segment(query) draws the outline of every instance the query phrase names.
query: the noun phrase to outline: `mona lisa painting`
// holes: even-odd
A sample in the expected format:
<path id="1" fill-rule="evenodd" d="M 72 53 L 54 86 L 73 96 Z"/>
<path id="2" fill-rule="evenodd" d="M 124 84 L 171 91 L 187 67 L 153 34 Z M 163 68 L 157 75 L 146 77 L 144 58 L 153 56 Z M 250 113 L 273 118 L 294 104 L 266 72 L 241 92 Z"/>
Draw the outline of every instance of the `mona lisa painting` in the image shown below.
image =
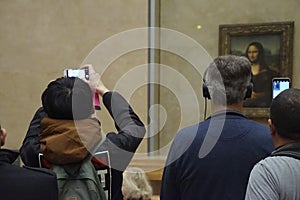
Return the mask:
<path id="1" fill-rule="evenodd" d="M 252 74 L 253 88 L 252 97 L 244 101 L 244 114 L 250 117 L 268 117 L 269 106 L 272 99 L 272 79 L 276 77 L 287 77 L 291 78 L 292 74 L 293 42 L 294 26 L 294 22 L 278 22 L 276 23 L 248 24 L 222 25 L 219 26 L 219 55 L 233 54 L 247 57 L 251 64 L 252 68 Z"/>

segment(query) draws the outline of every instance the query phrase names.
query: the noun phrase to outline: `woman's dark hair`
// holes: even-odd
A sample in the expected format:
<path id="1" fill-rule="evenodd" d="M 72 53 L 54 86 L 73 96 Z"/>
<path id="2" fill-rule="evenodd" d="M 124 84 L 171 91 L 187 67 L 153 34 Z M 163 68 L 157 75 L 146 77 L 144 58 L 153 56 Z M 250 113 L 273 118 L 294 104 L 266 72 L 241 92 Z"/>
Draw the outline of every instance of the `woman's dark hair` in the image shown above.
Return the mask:
<path id="1" fill-rule="evenodd" d="M 268 67 L 265 61 L 265 59 L 264 48 L 262 44 L 258 42 L 252 42 L 247 46 L 246 50 L 245 55 L 249 60 L 248 53 L 248 51 L 250 46 L 255 46 L 258 50 L 258 57 L 257 59 L 258 65 L 259 63 L 262 69 L 267 69 Z"/>
<path id="2" fill-rule="evenodd" d="M 78 119 L 84 119 L 90 117 L 93 110 L 93 94 L 91 89 L 88 84 L 79 78 L 71 77 L 63 77 L 49 83 L 46 89 L 41 96 L 42 102 L 43 107 L 48 117 L 55 119 L 65 119 L 69 120 Z"/>

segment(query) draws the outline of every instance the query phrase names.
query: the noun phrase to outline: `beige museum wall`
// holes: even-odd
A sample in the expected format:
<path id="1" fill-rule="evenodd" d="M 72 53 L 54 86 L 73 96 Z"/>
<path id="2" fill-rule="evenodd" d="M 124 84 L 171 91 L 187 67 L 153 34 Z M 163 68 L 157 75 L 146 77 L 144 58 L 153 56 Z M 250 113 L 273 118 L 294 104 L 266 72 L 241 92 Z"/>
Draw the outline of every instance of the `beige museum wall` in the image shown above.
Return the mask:
<path id="1" fill-rule="evenodd" d="M 75 67 L 79 66 L 90 52 L 99 44 L 115 34 L 131 29 L 148 26 L 148 0 L 107 1 L 101 0 L 66 0 L 62 1 L 56 0 L 1 0 L 0 5 L 0 42 L 1 46 L 0 55 L 0 107 L 1 113 L 0 122 L 9 132 L 6 148 L 18 149 L 22 141 L 34 112 L 40 104 L 40 95 L 50 80 L 60 77 L 65 66 Z M 279 0 L 250 0 L 212 1 L 204 0 L 196 1 L 162 0 L 160 4 L 161 8 L 160 19 L 161 26 L 179 31 L 191 37 L 201 44 L 212 57 L 218 56 L 218 24 L 251 23 L 286 21 L 295 21 L 295 29 L 293 75 L 293 87 L 300 87 L 300 62 L 297 56 L 300 52 L 300 41 L 298 36 L 300 19 L 300 2 L 296 0 L 283 1 Z M 99 66 L 106 69 L 103 75 L 103 80 L 110 89 L 115 89 L 123 75 L 136 67 L 147 63 L 147 50 L 134 50 L 120 56 L 107 66 Z M 160 95 L 161 104 L 165 104 L 165 108 L 173 110 L 168 117 L 171 122 L 167 122 L 168 129 L 161 139 L 168 138 L 162 142 L 169 143 L 176 131 L 169 127 L 173 126 L 178 130 L 178 106 L 176 100 L 169 100 L 169 93 L 168 88 L 162 88 Z M 147 89 L 145 85 L 141 85 L 128 99 L 146 124 L 147 122 Z M 162 57 L 162 62 L 175 68 L 191 77 L 195 91 L 200 83 L 192 68 L 182 69 L 186 64 L 185 60 L 178 58 L 170 59 Z M 104 109 L 98 113 L 106 132 L 113 129 L 113 123 L 108 118 Z M 138 151 L 145 152 L 147 148 L 145 140 Z M 184 125 L 192 124 L 200 119 L 190 119 Z M 201 106 L 203 102 L 201 95 L 197 94 Z M 135 82 L 134 78 L 122 86 Z M 199 30 L 194 27 L 199 24 L 203 27 Z M 144 73 L 142 78 L 146 81 L 148 75 Z M 177 90 L 183 93 L 179 83 Z M 114 46 L 118 50 L 118 43 Z M 124 91 L 124 87 L 119 90 Z"/>
<path id="2" fill-rule="evenodd" d="M 92 50 L 99 44 L 115 34 L 128 30 L 147 26 L 148 14 L 147 0 L 128 0 L 124 1 L 114 0 L 107 1 L 103 0 L 4 0 L 0 2 L 0 42 L 1 46 L 0 53 L 0 114 L 0 124 L 7 129 L 9 134 L 5 148 L 18 149 L 22 142 L 31 119 L 36 109 L 41 105 L 40 96 L 49 81 L 61 76 L 65 67 L 78 67 Z M 101 66 L 100 62 L 93 63 L 97 69 L 106 69 L 103 76 L 103 81 L 110 89 L 114 89 L 119 78 L 132 68 L 147 63 L 147 50 L 133 50 L 112 60 L 108 66 Z M 128 100 L 132 103 L 134 108 L 146 124 L 146 105 L 146 87 L 141 85 Z M 103 108 L 99 115 L 105 132 L 114 130 L 114 125 Z M 146 145 L 142 145 L 139 151 L 145 151 Z M 148 75 L 142 74 L 145 81 Z M 118 49 L 117 43 L 114 49 Z M 147 41 L 146 37 L 142 39 Z"/>

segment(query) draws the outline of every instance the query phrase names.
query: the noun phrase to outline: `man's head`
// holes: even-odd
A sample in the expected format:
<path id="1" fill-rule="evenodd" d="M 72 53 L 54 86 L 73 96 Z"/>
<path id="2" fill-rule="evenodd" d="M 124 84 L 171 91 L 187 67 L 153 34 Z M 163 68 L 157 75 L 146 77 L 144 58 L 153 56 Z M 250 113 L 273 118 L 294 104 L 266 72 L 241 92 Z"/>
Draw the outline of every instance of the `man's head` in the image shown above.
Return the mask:
<path id="1" fill-rule="evenodd" d="M 59 78 L 54 81 L 50 82 L 45 90 L 42 95 L 42 104 L 45 111 L 50 118 L 57 119 L 65 119 L 69 120 L 78 119 L 84 119 L 90 117 L 93 112 L 93 94 L 91 89 L 89 85 L 85 82 L 79 78 L 71 77 L 62 77 L 64 78 Z"/>
<path id="2" fill-rule="evenodd" d="M 204 82 L 208 89 L 211 98 L 213 103 L 224 106 L 229 105 L 233 105 L 239 103 L 243 101 L 246 95 L 247 87 L 251 92 L 251 65 L 248 59 L 245 57 L 230 55 L 218 57 L 209 65 L 204 74 Z"/>
<path id="3" fill-rule="evenodd" d="M 285 90 L 278 95 L 272 102 L 270 106 L 270 115 L 269 124 L 271 128 L 271 132 L 276 132 L 280 137 L 291 140 L 300 140 L 300 128 L 299 124 L 300 108 L 300 89 L 291 88 L 286 90 Z"/>

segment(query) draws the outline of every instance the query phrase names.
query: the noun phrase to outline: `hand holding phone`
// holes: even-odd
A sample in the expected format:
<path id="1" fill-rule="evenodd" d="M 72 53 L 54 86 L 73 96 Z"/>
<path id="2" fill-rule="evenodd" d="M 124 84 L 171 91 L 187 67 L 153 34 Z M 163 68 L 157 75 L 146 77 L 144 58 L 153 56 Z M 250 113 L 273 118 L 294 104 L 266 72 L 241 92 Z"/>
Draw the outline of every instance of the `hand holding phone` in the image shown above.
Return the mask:
<path id="1" fill-rule="evenodd" d="M 89 68 L 88 66 L 77 69 L 65 69 L 64 72 L 64 77 L 77 77 L 83 79 L 89 80 L 90 79 Z M 97 93 L 94 93 L 93 102 L 94 106 L 96 110 L 101 110 L 99 97 Z"/>
<path id="2" fill-rule="evenodd" d="M 281 77 L 279 78 L 273 78 L 272 81 L 272 95 L 273 99 L 280 93 L 285 90 L 289 88 L 290 88 L 290 84 L 291 82 L 290 78 L 286 77 Z"/>

